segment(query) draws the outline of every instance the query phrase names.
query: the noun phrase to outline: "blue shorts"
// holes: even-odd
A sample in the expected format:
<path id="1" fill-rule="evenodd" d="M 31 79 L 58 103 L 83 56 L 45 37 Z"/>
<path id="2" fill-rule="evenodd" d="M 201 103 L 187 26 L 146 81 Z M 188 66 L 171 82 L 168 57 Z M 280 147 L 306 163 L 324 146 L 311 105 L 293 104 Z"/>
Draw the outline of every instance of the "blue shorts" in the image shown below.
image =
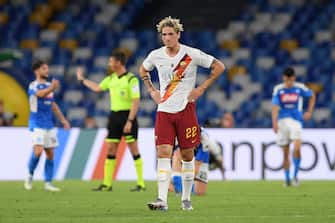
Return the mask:
<path id="1" fill-rule="evenodd" d="M 200 144 L 197 149 L 196 153 L 195 160 L 200 161 L 204 163 L 207 163 L 208 165 L 209 161 L 209 151 L 204 151 L 203 148 L 202 144 Z"/>

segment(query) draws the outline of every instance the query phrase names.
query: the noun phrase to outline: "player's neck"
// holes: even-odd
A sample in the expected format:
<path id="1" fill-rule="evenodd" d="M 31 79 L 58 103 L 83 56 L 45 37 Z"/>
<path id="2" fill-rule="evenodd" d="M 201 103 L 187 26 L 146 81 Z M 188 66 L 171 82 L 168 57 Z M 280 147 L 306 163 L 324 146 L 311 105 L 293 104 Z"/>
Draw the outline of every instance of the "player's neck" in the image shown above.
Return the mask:
<path id="1" fill-rule="evenodd" d="M 41 77 L 38 77 L 36 78 L 37 82 L 41 83 L 45 83 L 48 81 L 46 79 Z"/>
<path id="2" fill-rule="evenodd" d="M 294 84 L 292 85 L 288 85 L 284 84 L 285 88 L 289 89 L 292 88 L 293 88 Z"/>
<path id="3" fill-rule="evenodd" d="M 166 47 L 166 53 L 170 56 L 172 57 L 178 54 L 180 47 L 180 43 L 177 43 L 175 46 L 171 47 Z"/>
<path id="4" fill-rule="evenodd" d="M 119 77 L 127 72 L 125 68 L 123 67 L 121 68 L 120 68 L 116 70 L 115 71 L 115 72 L 117 75 Z"/>

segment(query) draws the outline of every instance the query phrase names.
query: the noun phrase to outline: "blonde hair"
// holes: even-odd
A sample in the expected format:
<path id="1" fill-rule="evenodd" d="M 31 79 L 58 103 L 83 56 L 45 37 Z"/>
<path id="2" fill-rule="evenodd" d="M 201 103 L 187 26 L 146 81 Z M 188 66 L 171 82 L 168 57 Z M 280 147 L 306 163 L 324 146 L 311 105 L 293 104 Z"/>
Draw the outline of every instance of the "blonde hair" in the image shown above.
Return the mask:
<path id="1" fill-rule="evenodd" d="M 162 33 L 162 29 L 165 27 L 171 27 L 176 31 L 174 32 L 179 33 L 183 31 L 184 31 L 183 26 L 180 22 L 180 20 L 176 18 L 171 18 L 173 17 L 169 16 L 161 20 L 156 26 L 159 33 Z"/>

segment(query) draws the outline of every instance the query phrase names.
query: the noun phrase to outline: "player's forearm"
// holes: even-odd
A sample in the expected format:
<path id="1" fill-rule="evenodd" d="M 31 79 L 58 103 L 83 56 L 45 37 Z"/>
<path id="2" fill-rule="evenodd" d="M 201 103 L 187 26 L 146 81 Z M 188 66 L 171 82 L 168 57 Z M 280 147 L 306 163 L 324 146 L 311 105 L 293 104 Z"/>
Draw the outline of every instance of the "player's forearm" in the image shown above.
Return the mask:
<path id="1" fill-rule="evenodd" d="M 272 122 L 273 126 L 277 121 L 278 119 L 279 107 L 277 106 L 273 106 L 272 109 Z"/>
<path id="2" fill-rule="evenodd" d="M 314 113 L 313 112 L 315 105 L 316 101 L 316 97 L 314 93 L 313 93 L 309 100 L 308 106 L 308 110 L 306 110 L 310 113 Z"/>
<path id="3" fill-rule="evenodd" d="M 140 76 L 142 80 L 147 77 L 150 78 L 150 75 L 148 71 L 144 69 L 146 68 L 143 67 L 143 65 L 141 65 L 139 71 Z"/>
<path id="4" fill-rule="evenodd" d="M 55 89 L 53 86 L 49 86 L 49 87 L 42 90 L 38 90 L 36 93 L 36 96 L 39 97 L 44 97 L 46 96 L 55 90 Z"/>
<path id="5" fill-rule="evenodd" d="M 101 89 L 98 84 L 88 79 L 83 79 L 82 82 L 82 84 L 90 89 L 95 92 L 100 92 L 101 90 Z"/>
<path id="6" fill-rule="evenodd" d="M 157 90 L 154 86 L 151 80 L 151 78 L 149 72 L 145 70 L 143 66 L 141 66 L 139 72 L 142 80 L 145 86 L 149 93 L 150 92 Z"/>
<path id="7" fill-rule="evenodd" d="M 53 112 L 60 121 L 62 123 L 64 123 L 66 121 L 65 117 L 59 108 L 59 107 L 54 101 L 52 104 L 52 110 Z"/>
<path id="8" fill-rule="evenodd" d="M 224 72 L 225 68 L 224 64 L 220 61 L 216 59 L 214 59 L 214 60 L 211 67 L 211 72 L 208 79 L 207 79 L 198 87 L 201 88 L 204 90 L 205 90 L 214 83 L 217 78 Z"/>
<path id="9" fill-rule="evenodd" d="M 133 99 L 131 108 L 128 116 L 128 120 L 134 121 L 132 120 L 134 120 L 139 109 L 140 99 Z"/>
<path id="10" fill-rule="evenodd" d="M 157 90 L 154 86 L 150 79 L 145 79 L 147 80 L 143 80 L 143 82 L 145 86 L 149 93 L 150 93 Z"/>

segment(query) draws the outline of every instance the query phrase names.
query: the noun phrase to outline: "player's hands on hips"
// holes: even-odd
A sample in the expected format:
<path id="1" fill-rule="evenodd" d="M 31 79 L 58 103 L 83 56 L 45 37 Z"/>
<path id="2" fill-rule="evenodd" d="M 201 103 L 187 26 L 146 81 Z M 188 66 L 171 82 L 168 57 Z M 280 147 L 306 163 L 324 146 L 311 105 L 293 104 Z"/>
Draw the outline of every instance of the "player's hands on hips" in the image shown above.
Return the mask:
<path id="1" fill-rule="evenodd" d="M 188 97 L 188 101 L 191 102 L 195 102 L 199 97 L 203 95 L 204 91 L 204 89 L 199 87 L 195 88 L 190 92 L 190 93 Z"/>
<path id="2" fill-rule="evenodd" d="M 305 112 L 303 116 L 303 119 L 306 120 L 306 121 L 311 119 L 312 115 L 312 113 L 310 112 Z"/>
<path id="3" fill-rule="evenodd" d="M 82 68 L 77 68 L 76 74 L 77 76 L 77 80 L 80 81 L 84 80 L 84 77 Z"/>
<path id="4" fill-rule="evenodd" d="M 62 122 L 64 130 L 65 129 L 70 129 L 71 128 L 70 124 L 67 120 L 63 120 Z"/>
<path id="5" fill-rule="evenodd" d="M 53 79 L 52 79 L 51 86 L 53 90 L 54 90 L 58 89 L 60 85 L 59 80 Z"/>
<path id="6" fill-rule="evenodd" d="M 161 99 L 160 94 L 160 92 L 156 89 L 155 89 L 151 91 L 150 94 L 150 95 L 154 101 L 158 104 L 159 104 Z"/>
<path id="7" fill-rule="evenodd" d="M 278 125 L 275 121 L 275 123 L 273 123 L 273 130 L 276 134 L 278 131 Z"/>
<path id="8" fill-rule="evenodd" d="M 130 133 L 131 131 L 132 126 L 132 122 L 131 121 L 127 121 L 123 129 L 123 132 L 126 133 Z"/>

